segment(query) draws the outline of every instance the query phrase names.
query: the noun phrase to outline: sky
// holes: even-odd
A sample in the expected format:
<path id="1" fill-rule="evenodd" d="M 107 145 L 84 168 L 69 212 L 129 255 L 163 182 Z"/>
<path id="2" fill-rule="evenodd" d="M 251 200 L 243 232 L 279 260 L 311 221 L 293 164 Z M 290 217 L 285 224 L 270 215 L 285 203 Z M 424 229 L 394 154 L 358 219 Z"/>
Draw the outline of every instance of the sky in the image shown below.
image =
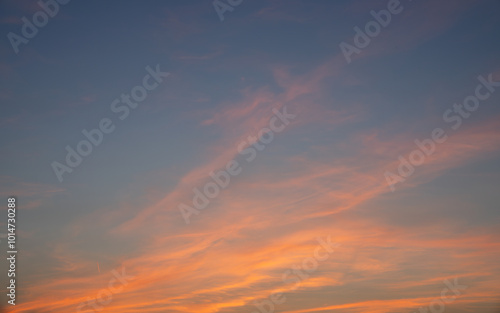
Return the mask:
<path id="1" fill-rule="evenodd" d="M 0 251 L 1 312 L 31 313 L 68 312 L 151 313 L 299 313 L 500 312 L 500 193 L 500 40 L 500 2 L 495 0 L 456 1 L 404 0 L 237 0 L 191 1 L 1 0 L 0 5 L 0 150 Z M 15 301 L 4 291 L 9 290 L 8 198 L 16 199 Z"/>

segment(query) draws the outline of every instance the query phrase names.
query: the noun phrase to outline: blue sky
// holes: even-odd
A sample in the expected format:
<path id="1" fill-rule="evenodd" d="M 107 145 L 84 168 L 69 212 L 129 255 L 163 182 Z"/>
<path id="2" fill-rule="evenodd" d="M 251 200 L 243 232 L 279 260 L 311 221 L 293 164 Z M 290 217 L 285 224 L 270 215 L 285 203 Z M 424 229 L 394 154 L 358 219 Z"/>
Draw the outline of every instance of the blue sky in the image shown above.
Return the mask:
<path id="1" fill-rule="evenodd" d="M 370 12 L 384 10 L 397 1 L 244 0 L 220 18 L 211 1 L 73 1 L 58 6 L 60 10 L 16 53 L 7 34 L 22 35 L 23 16 L 30 20 L 43 9 L 34 1 L 4 0 L 0 5 L 0 73 L 1 127 L 0 183 L 3 197 L 18 197 L 19 282 L 18 301 L 12 312 L 92 312 L 87 299 L 95 299 L 103 312 L 253 312 L 277 290 L 284 292 L 287 301 L 274 305 L 277 312 L 413 312 L 439 298 L 445 280 L 459 279 L 468 288 L 445 308 L 447 312 L 495 312 L 498 308 L 498 247 L 500 242 L 498 201 L 500 130 L 499 86 L 489 91 L 477 77 L 500 82 L 499 2 L 492 0 L 472 1 L 400 1 L 401 13 L 391 15 L 391 22 L 348 62 L 339 45 L 343 42 L 354 45 L 355 27 L 363 28 L 374 19 Z M 109 118 L 116 128 L 60 181 L 51 164 L 66 164 L 66 145 L 75 148 L 85 138 L 81 131 L 97 128 L 102 118 Z M 318 245 L 316 237 L 328 238 L 339 244 L 332 256 L 322 262 L 298 288 L 282 281 L 281 274 L 312 255 Z M 148 66 L 169 73 L 123 121 L 111 108 L 112 101 L 142 85 Z M 212 179 L 209 173 L 223 170 L 233 160 L 243 169 L 201 210 L 193 202 L 195 188 L 202 190 Z M 413 141 L 430 139 L 435 128 L 441 128 L 448 137 L 405 178 L 398 171 L 400 156 L 406 159 L 418 148 Z M 471 96 L 477 97 L 476 88 L 489 94 L 455 131 L 442 115 Z M 105 289 L 113 271 L 125 268 L 134 278 L 108 303 L 99 302 L 99 291 Z M 295 115 L 260 152 L 249 138 L 259 136 L 278 118 L 273 109 Z M 257 150 L 255 160 L 247 161 L 239 146 Z M 386 173 L 401 177 L 392 189 Z M 0 217 L 1 233 L 7 233 L 6 214 Z M 193 207 L 190 215 L 180 209 L 180 203 Z"/>

